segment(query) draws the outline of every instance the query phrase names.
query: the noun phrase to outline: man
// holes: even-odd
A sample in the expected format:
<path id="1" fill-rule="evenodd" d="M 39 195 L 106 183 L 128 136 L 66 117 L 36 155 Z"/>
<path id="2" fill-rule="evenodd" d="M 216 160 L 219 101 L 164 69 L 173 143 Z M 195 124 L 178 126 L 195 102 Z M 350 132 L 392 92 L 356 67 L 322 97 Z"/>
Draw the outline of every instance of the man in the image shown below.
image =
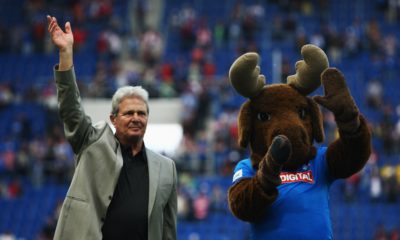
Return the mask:
<path id="1" fill-rule="evenodd" d="M 53 43 L 59 50 L 59 64 L 55 66 L 54 71 L 58 94 L 59 113 L 64 125 L 65 134 L 76 156 L 76 168 L 73 178 L 62 207 L 57 226 L 54 239 L 97 239 L 176 239 L 177 186 L 177 178 L 175 165 L 173 161 L 146 148 L 143 141 L 148 119 L 148 92 L 140 87 L 124 87 L 117 90 L 112 99 L 112 108 L 110 119 L 115 128 L 115 135 L 110 127 L 104 122 L 92 125 L 90 117 L 86 116 L 80 102 L 80 97 L 75 78 L 73 62 L 73 36 L 70 22 L 65 23 L 65 32 L 60 28 L 55 17 L 47 16 L 49 32 Z"/>

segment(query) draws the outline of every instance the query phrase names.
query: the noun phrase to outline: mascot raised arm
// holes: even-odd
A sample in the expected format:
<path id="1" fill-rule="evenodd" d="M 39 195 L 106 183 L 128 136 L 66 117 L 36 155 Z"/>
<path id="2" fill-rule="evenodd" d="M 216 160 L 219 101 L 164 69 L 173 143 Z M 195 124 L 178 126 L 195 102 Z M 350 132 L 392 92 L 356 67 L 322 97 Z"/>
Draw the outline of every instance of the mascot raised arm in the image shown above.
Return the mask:
<path id="1" fill-rule="evenodd" d="M 371 136 L 366 120 L 360 112 L 348 88 L 343 74 L 337 68 L 330 68 L 327 56 L 319 47 L 309 44 L 302 47 L 301 52 L 303 59 L 296 63 L 296 73 L 287 78 L 287 84 L 266 84 L 265 78 L 260 71 L 258 54 L 253 52 L 245 53 L 234 61 L 229 72 L 230 83 L 238 93 L 248 99 L 242 105 L 238 115 L 239 145 L 244 148 L 249 147 L 250 157 L 241 161 L 236 165 L 233 175 L 233 181 L 228 193 L 229 208 L 235 217 L 251 223 L 252 239 L 333 239 L 329 205 L 329 187 L 335 180 L 349 177 L 363 168 L 369 157 L 371 150 Z M 339 134 L 338 138 L 326 146 L 315 145 L 324 141 L 323 120 L 319 105 L 331 111 L 334 115 Z M 307 96 L 320 87 L 322 81 L 325 96 Z"/>

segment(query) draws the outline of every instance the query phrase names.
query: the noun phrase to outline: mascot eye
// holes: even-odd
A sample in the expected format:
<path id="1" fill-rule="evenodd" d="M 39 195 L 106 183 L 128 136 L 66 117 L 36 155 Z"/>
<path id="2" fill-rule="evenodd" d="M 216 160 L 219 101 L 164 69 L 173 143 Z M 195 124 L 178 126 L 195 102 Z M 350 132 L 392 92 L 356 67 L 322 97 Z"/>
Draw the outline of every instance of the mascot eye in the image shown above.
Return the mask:
<path id="1" fill-rule="evenodd" d="M 269 113 L 263 112 L 261 112 L 257 114 L 257 118 L 261 121 L 269 121 L 271 119 L 271 115 Z"/>
<path id="2" fill-rule="evenodd" d="M 307 110 L 303 108 L 299 109 L 299 116 L 301 119 L 305 119 L 307 116 Z"/>

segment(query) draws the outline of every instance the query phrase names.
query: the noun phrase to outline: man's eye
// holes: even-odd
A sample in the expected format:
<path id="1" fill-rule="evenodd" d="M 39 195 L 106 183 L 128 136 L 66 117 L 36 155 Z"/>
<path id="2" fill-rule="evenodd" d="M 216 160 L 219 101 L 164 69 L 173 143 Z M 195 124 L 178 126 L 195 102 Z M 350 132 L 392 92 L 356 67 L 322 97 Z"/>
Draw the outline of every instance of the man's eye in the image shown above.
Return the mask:
<path id="1" fill-rule="evenodd" d="M 261 121 L 269 121 L 271 119 L 271 115 L 269 113 L 263 112 L 261 112 L 257 114 L 257 118 Z"/>
<path id="2" fill-rule="evenodd" d="M 135 114 L 132 112 L 126 112 L 122 114 L 122 116 L 129 117 L 133 116 Z"/>
<path id="3" fill-rule="evenodd" d="M 305 119 L 307 116 L 307 110 L 303 108 L 300 108 L 298 114 L 299 112 L 299 116 L 301 119 Z"/>

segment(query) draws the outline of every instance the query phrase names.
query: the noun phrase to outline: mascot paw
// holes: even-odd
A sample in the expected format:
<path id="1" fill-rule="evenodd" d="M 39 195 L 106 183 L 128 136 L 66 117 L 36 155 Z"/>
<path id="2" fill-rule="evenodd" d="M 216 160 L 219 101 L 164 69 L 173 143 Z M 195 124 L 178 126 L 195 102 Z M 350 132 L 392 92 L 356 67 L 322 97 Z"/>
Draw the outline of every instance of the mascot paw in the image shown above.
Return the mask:
<path id="1" fill-rule="evenodd" d="M 283 164 L 290 158 L 292 149 L 291 143 L 287 137 L 283 135 L 279 135 L 274 137 L 273 141 L 270 147 L 268 152 L 265 157 L 260 163 L 260 167 L 257 173 L 257 178 L 263 188 L 267 191 L 273 189 L 281 184 L 281 180 L 279 175 L 281 171 Z"/>
<path id="2" fill-rule="evenodd" d="M 292 148 L 291 143 L 287 137 L 283 135 L 279 135 L 274 138 L 270 148 L 273 160 L 277 163 L 277 164 L 282 165 L 290 158 Z"/>

